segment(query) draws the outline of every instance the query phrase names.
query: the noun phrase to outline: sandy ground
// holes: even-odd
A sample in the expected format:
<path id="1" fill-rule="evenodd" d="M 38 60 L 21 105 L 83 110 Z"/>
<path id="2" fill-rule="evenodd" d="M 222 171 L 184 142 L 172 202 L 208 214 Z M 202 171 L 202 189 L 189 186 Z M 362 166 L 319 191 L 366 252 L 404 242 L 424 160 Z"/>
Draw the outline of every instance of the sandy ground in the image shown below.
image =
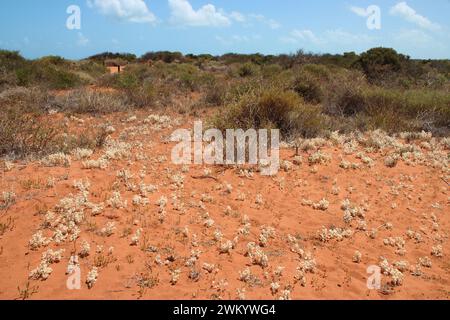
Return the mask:
<path id="1" fill-rule="evenodd" d="M 173 144 L 166 139 L 178 127 L 192 128 L 194 118 L 171 113 L 168 119 L 144 121 L 149 113 L 121 114 L 102 117 L 67 120 L 68 126 L 77 130 L 108 122 L 117 130 L 110 137 L 130 144 L 131 149 L 109 161 L 106 169 L 83 169 L 83 161 L 72 156 L 70 166 L 47 167 L 37 161 L 14 162 L 14 166 L 1 172 L 0 192 L 14 192 L 16 200 L 0 212 L 0 291 L 0 299 L 65 299 L 277 299 L 281 297 L 295 299 L 450 299 L 449 218 L 448 151 L 440 145 L 431 151 L 419 141 L 410 142 L 418 147 L 425 156 L 423 161 L 399 161 L 395 167 L 386 167 L 385 161 L 388 151 L 366 150 L 359 144 L 353 152 L 344 152 L 343 144 L 330 141 L 300 152 L 303 161 L 294 158 L 295 150 L 291 148 L 282 149 L 281 158 L 290 162 L 276 176 L 266 177 L 234 167 L 192 165 L 184 168 L 171 164 L 170 157 Z M 69 257 L 81 254 L 84 241 L 91 249 L 78 260 L 81 273 L 81 289 L 69 290 L 66 283 Z M 30 273 L 41 264 L 42 254 L 48 250 L 64 249 L 60 261 L 44 264 L 52 270 L 45 281 L 37 275 L 30 278 Z M 84 200 L 73 208 L 57 209 L 61 199 L 83 193 L 73 185 L 78 180 L 89 181 L 91 186 L 84 188 Z M 369 275 L 366 270 L 371 265 L 382 266 L 381 289 L 369 290 L 366 283 Z M 74 225 L 68 224 L 67 239 L 56 244 L 54 231 L 64 229 L 64 218 L 74 213 L 83 217 Z M 332 157 L 328 163 L 308 164 L 308 158 L 318 150 Z M 124 208 L 112 208 L 108 203 L 114 192 L 119 192 L 121 200 L 128 203 Z M 47 240 L 34 249 L 30 245 L 30 240 L 39 230 Z M 93 267 L 97 267 L 97 277 L 90 289 L 86 281 Z M 370 165 L 361 162 L 358 151 L 364 151 L 374 162 Z M 95 215 L 86 203 L 103 204 L 104 209 Z M 359 164 L 358 169 L 340 167 L 342 159 Z M 136 195 L 148 200 L 148 204 L 132 204 Z M 115 223 L 111 235 L 101 229 L 109 223 Z M 154 185 L 158 190 L 142 191 L 141 184 Z M 98 150 L 89 159 L 99 159 L 106 150 Z M 353 212 L 348 222 L 343 221 L 345 210 Z M 322 209 L 313 207 L 323 199 L 327 200 Z M 440 142 L 427 139 L 426 143 L 436 146 Z M 71 242 L 72 229 L 80 231 Z M 351 202 L 347 207 L 341 205 L 346 198 Z M 61 115 L 54 115 L 55 119 L 62 120 Z M 160 201 L 164 195 L 167 205 Z M 127 169 L 126 175 L 117 173 Z"/>

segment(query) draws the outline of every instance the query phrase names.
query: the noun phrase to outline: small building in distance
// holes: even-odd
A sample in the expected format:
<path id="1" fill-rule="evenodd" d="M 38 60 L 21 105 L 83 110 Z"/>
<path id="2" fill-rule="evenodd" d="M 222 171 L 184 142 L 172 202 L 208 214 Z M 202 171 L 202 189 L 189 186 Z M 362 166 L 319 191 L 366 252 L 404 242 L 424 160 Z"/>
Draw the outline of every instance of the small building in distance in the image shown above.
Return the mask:
<path id="1" fill-rule="evenodd" d="M 116 59 L 112 60 L 106 60 L 104 63 L 110 74 L 115 74 L 120 73 L 126 68 L 127 64 L 127 62 L 122 60 Z"/>

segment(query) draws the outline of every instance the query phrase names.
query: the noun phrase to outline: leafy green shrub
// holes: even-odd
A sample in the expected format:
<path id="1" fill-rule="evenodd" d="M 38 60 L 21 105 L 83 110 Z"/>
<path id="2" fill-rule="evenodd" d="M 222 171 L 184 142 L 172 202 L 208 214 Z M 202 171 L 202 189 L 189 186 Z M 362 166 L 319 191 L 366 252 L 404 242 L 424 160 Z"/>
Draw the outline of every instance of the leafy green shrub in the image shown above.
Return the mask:
<path id="1" fill-rule="evenodd" d="M 313 64 L 307 64 L 303 66 L 295 73 L 293 83 L 291 87 L 296 92 L 306 101 L 310 103 L 317 104 L 322 102 L 326 97 L 327 92 L 326 85 L 331 82 L 331 75 L 330 71 L 326 66 Z"/>
<path id="2" fill-rule="evenodd" d="M 325 92 L 319 82 L 312 77 L 307 75 L 302 76 L 298 77 L 294 80 L 293 86 L 293 90 L 306 101 L 310 103 L 319 104 L 323 100 L 325 96 Z"/>
<path id="3" fill-rule="evenodd" d="M 166 63 L 171 63 L 176 61 L 177 60 L 181 62 L 185 59 L 184 58 L 183 54 L 179 52 L 159 51 L 157 52 L 148 52 L 141 56 L 140 61 L 162 61 Z"/>
<path id="4" fill-rule="evenodd" d="M 369 80 L 374 81 L 378 81 L 389 76 L 393 73 L 399 72 L 404 64 L 410 59 L 410 58 L 398 53 L 393 49 L 379 47 L 371 49 L 366 52 L 361 54 L 355 65 L 361 68 L 367 76 Z"/>
<path id="5" fill-rule="evenodd" d="M 313 136 L 319 133 L 323 128 L 324 122 L 324 118 L 320 111 L 320 108 L 305 104 L 301 98 L 293 91 L 288 91 L 272 86 L 268 87 L 264 87 L 256 88 L 243 94 L 234 102 L 230 105 L 219 115 L 214 119 L 214 125 L 218 128 L 224 130 L 228 128 L 256 129 L 263 128 L 278 128 L 285 137 L 294 134 L 298 134 L 306 136 Z"/>
<path id="6" fill-rule="evenodd" d="M 240 77 L 248 77 L 256 75 L 258 71 L 258 66 L 252 63 L 245 63 L 239 67 L 237 72 Z"/>
<path id="7" fill-rule="evenodd" d="M 125 94 L 127 98 L 127 104 L 134 107 L 139 108 L 151 107 L 155 102 L 157 93 L 155 88 L 151 82 L 147 82 L 134 89 L 126 90 Z"/>

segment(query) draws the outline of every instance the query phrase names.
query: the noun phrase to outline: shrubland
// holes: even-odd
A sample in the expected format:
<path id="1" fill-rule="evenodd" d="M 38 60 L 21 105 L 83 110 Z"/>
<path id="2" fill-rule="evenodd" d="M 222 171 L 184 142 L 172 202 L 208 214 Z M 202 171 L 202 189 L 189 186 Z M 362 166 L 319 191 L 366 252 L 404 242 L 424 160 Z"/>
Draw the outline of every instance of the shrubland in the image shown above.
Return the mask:
<path id="1" fill-rule="evenodd" d="M 17 52 L 0 50 L 0 124 L 0 154 L 24 154 L 55 152 L 69 144 L 57 142 L 67 133 L 47 119 L 48 112 L 58 112 L 68 116 L 83 114 L 94 116 L 137 109 L 174 109 L 179 111 L 196 113 L 199 108 L 211 108 L 215 113 L 210 120 L 217 128 L 279 128 L 284 138 L 304 137 L 309 138 L 327 135 L 332 131 L 349 132 L 381 129 L 389 133 L 424 130 L 435 135 L 447 136 L 450 128 L 450 60 L 415 60 L 388 48 L 375 48 L 361 54 L 350 52 L 339 55 L 320 55 L 299 51 L 295 54 L 274 56 L 231 54 L 221 56 L 184 54 L 177 52 L 149 52 L 140 57 L 126 53 L 102 53 L 77 62 L 54 56 L 49 56 L 34 60 L 25 59 Z M 110 60 L 119 60 L 127 66 L 120 74 L 109 74 L 104 63 Z M 72 141 L 71 145 L 88 143 Z"/>

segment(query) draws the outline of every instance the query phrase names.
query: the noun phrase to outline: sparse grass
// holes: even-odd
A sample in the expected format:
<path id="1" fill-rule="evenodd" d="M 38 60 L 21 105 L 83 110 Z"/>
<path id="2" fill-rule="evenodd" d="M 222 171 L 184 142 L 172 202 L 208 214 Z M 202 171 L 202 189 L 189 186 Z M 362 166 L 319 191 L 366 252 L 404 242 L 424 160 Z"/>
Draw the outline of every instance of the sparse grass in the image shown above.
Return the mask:
<path id="1" fill-rule="evenodd" d="M 20 288 L 20 286 L 17 287 L 17 288 L 19 295 L 18 299 L 21 300 L 26 300 L 30 298 L 33 295 L 37 293 L 38 293 L 39 287 L 40 286 L 31 286 L 30 281 L 27 281 L 24 288 Z"/>
<path id="2" fill-rule="evenodd" d="M 8 217 L 5 222 L 0 222 L 0 236 L 3 236 L 6 232 L 11 231 L 15 228 L 14 220 L 12 217 Z"/>

